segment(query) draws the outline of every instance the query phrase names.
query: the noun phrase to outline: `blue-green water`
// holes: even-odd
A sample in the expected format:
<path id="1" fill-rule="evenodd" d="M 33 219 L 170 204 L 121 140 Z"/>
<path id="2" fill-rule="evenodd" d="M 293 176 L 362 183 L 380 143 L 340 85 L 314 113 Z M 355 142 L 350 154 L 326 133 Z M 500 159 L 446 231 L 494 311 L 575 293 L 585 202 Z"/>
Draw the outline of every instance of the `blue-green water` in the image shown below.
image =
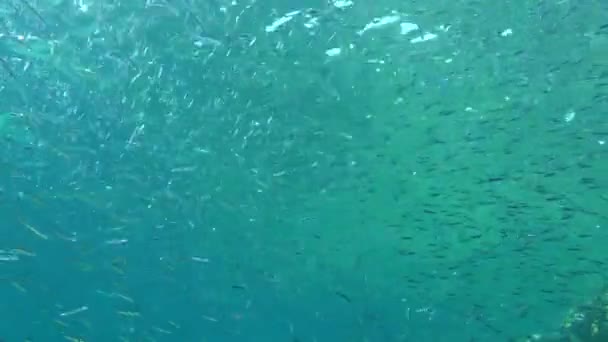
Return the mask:
<path id="1" fill-rule="evenodd" d="M 580 321 L 602 310 L 590 303 L 606 288 L 608 263 L 608 144 L 608 4 L 598 1 L 443 1 L 433 2 L 359 1 L 151 0 L 145 1 L 83 0 L 6 0 L 0 8 L 0 341 L 288 341 L 292 342 L 507 341 L 537 333 L 563 341 L 606 341 L 608 323 L 597 321 L 589 339 L 568 330 L 569 315 Z"/>

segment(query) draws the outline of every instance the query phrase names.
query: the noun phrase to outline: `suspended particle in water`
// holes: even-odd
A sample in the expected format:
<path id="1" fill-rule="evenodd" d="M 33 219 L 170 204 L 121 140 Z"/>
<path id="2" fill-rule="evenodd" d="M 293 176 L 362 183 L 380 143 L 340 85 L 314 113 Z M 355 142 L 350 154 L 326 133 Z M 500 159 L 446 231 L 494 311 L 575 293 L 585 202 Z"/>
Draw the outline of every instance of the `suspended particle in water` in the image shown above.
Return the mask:
<path id="1" fill-rule="evenodd" d="M 574 111 L 570 111 L 564 115 L 564 121 L 568 123 L 569 122 L 570 122 L 575 118 L 576 114 Z"/>

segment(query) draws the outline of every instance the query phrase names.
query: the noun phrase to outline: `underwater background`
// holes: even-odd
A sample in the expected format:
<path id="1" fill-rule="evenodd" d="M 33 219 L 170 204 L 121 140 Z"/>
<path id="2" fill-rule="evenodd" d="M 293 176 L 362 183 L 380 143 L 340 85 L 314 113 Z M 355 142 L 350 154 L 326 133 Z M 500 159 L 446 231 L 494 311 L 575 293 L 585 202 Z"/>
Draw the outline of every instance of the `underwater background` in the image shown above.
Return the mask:
<path id="1" fill-rule="evenodd" d="M 608 2 L 596 0 L 486 1 L 304 0 L 7 0 L 0 3 L 0 341 L 183 341 L 394 342 L 407 341 L 533 341 L 608 341 L 608 257 Z"/>

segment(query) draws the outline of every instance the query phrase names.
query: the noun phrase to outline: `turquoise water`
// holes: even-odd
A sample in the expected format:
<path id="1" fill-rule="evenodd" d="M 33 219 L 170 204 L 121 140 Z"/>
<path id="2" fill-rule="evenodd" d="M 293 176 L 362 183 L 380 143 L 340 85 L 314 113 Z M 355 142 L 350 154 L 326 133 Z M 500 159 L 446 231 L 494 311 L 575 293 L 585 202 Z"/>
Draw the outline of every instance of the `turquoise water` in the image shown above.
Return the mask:
<path id="1" fill-rule="evenodd" d="M 606 159 L 608 92 L 608 5 L 598 1 L 416 2 L 374 1 L 125 1 L 11 0 L 0 5 L 0 341 L 288 341 L 292 342 L 507 341 L 533 334 L 558 334 L 570 309 L 582 306 L 605 289 L 608 263 L 608 163 Z"/>

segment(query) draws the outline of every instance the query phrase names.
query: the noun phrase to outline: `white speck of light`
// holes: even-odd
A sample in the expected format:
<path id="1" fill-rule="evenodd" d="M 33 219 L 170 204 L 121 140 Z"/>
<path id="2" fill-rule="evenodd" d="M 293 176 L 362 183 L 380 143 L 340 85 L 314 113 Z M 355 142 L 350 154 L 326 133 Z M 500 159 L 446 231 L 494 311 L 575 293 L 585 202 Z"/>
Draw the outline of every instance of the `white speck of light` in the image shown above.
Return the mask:
<path id="1" fill-rule="evenodd" d="M 340 55 L 341 53 L 341 49 L 339 48 L 332 48 L 325 51 L 325 54 L 330 57 L 334 57 Z"/>
<path id="2" fill-rule="evenodd" d="M 191 257 L 192 260 L 196 262 L 204 263 L 208 263 L 211 261 L 207 258 L 200 257 L 196 256 Z"/>
<path id="3" fill-rule="evenodd" d="M 333 5 L 338 8 L 346 8 L 354 5 L 353 1 L 349 0 L 333 0 Z"/>
<path id="4" fill-rule="evenodd" d="M 564 121 L 566 122 L 570 122 L 575 118 L 576 114 L 574 111 L 570 111 L 564 115 Z"/>
<path id="5" fill-rule="evenodd" d="M 200 47 L 209 46 L 217 47 L 223 44 L 219 41 L 215 39 L 207 37 L 202 37 L 198 36 L 196 41 L 194 41 L 194 45 L 200 48 Z"/>
<path id="6" fill-rule="evenodd" d="M 401 30 L 401 34 L 404 35 L 405 35 L 411 32 L 419 29 L 419 27 L 418 25 L 413 23 L 404 22 L 400 24 Z"/>
<path id="7" fill-rule="evenodd" d="M 85 13 L 88 12 L 89 7 L 87 6 L 89 5 L 85 4 L 83 0 L 79 0 L 78 3 L 78 8 L 81 12 Z"/>
<path id="8" fill-rule="evenodd" d="M 311 29 L 317 26 L 319 26 L 318 18 L 314 17 L 311 17 L 304 25 L 306 28 Z"/>
<path id="9" fill-rule="evenodd" d="M 512 29 L 508 28 L 501 32 L 501 36 L 504 37 L 511 36 L 513 33 Z"/>
<path id="10" fill-rule="evenodd" d="M 437 37 L 437 35 L 432 33 L 425 33 L 423 36 L 411 39 L 410 42 L 413 43 L 418 43 L 430 40 L 436 39 Z"/>
<path id="11" fill-rule="evenodd" d="M 364 33 L 369 30 L 376 29 L 386 25 L 392 24 L 397 22 L 401 19 L 399 15 L 389 15 L 387 16 L 382 17 L 378 18 L 375 18 L 370 22 L 361 30 L 357 32 L 358 35 L 362 35 Z"/>
<path id="12" fill-rule="evenodd" d="M 607 142 L 604 140 L 598 140 L 598 144 L 603 145 Z"/>
<path id="13" fill-rule="evenodd" d="M 293 11 L 286 14 L 282 17 L 276 20 L 270 25 L 266 26 L 265 31 L 268 32 L 273 32 L 277 30 L 277 29 L 293 19 L 296 15 L 300 13 L 300 11 Z"/>

